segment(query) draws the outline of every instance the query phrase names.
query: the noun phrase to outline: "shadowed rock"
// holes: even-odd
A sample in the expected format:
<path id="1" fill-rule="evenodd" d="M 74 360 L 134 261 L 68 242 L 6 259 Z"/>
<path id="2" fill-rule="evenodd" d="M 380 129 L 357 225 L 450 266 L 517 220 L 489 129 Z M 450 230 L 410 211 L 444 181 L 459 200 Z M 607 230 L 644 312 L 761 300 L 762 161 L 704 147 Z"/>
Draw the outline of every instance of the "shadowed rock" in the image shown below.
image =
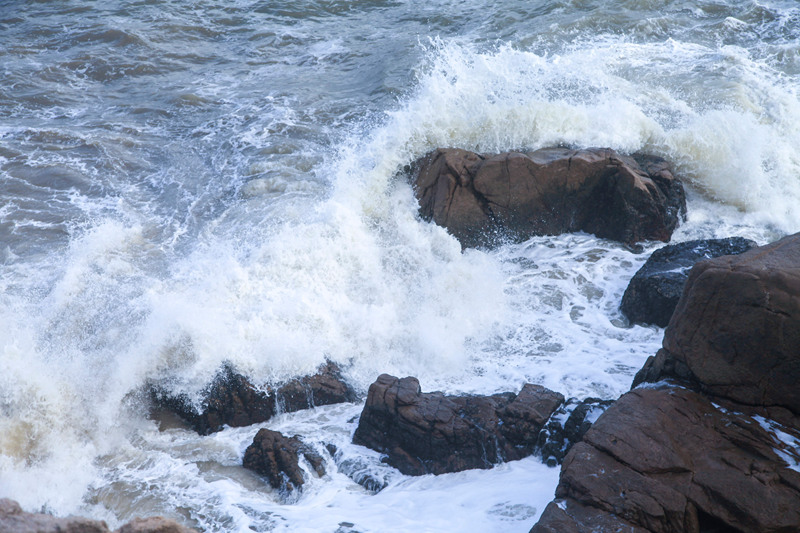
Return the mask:
<path id="1" fill-rule="evenodd" d="M 534 453 L 539 431 L 552 413 L 564 400 L 562 395 L 536 385 L 526 384 L 519 394 L 505 393 L 488 396 L 447 396 L 439 392 L 422 393 L 417 378 L 409 377 L 400 379 L 384 374 L 370 386 L 367 400 L 354 436 L 353 442 L 387 454 L 387 462 L 407 475 L 438 474 L 476 468 L 489 468 L 498 462 L 519 459 Z"/>
<path id="2" fill-rule="evenodd" d="M 661 327 L 666 327 L 676 307 L 688 278 L 688 272 L 694 264 L 702 260 L 728 255 L 741 254 L 757 246 L 756 242 L 740 237 L 723 239 L 697 240 L 668 245 L 653 252 L 646 262 L 632 278 L 622 298 L 621 310 L 631 323 L 646 324 L 654 324 Z"/>
<path id="3" fill-rule="evenodd" d="M 629 244 L 647 240 L 668 241 L 685 211 L 685 195 L 681 182 L 675 178 L 664 160 L 650 156 L 627 157 L 608 149 L 573 150 L 565 148 L 546 148 L 527 154 L 514 152 L 485 156 L 459 149 L 439 149 L 423 157 L 412 166 L 418 170 L 415 187 L 422 217 L 448 229 L 465 247 L 486 246 L 504 238 L 523 240 L 535 235 L 549 235 L 581 231 Z"/>
<path id="4" fill-rule="evenodd" d="M 154 403 L 161 408 L 174 412 L 189 423 L 194 430 L 203 435 L 221 430 L 225 425 L 240 427 L 262 422 L 281 412 L 293 412 L 317 406 L 356 401 L 356 393 L 343 379 L 338 366 L 330 361 L 321 366 L 317 374 L 289 381 L 277 389 L 269 388 L 265 390 L 256 387 L 244 376 L 235 372 L 231 365 L 225 365 L 205 391 L 199 409 L 186 395 L 172 395 L 165 387 L 155 387 L 153 393 Z"/>
<path id="5" fill-rule="evenodd" d="M 589 398 L 582 401 L 572 398 L 560 406 L 549 419 L 539 434 L 538 443 L 543 461 L 550 466 L 555 466 L 562 463 L 564 458 L 573 445 L 581 440 L 584 435 L 601 414 L 613 404 L 613 400 L 602 400 L 595 398 Z"/>
<path id="6" fill-rule="evenodd" d="M 278 432 L 267 429 L 261 429 L 256 435 L 252 443 L 246 450 L 243 462 L 243 466 L 258 473 L 266 478 L 272 487 L 288 493 L 300 488 L 305 482 L 302 468 L 299 464 L 299 456 L 302 455 L 319 476 L 323 476 L 325 471 L 322 457 L 307 446 L 297 437 L 287 437 Z"/>

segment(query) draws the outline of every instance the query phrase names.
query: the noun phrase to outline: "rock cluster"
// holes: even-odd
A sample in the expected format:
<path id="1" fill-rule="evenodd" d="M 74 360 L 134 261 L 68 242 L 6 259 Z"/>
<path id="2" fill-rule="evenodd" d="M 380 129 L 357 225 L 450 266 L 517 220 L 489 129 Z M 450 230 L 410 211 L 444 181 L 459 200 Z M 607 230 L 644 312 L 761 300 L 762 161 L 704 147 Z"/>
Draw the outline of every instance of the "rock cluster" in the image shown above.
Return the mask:
<path id="1" fill-rule="evenodd" d="M 723 239 L 696 240 L 667 245 L 653 252 L 646 262 L 632 278 L 623 296 L 620 309 L 631 323 L 652 324 L 662 327 L 666 327 L 676 307 L 688 278 L 688 273 L 694 264 L 702 260 L 728 255 L 741 254 L 757 246 L 756 242 L 740 237 Z"/>
<path id="2" fill-rule="evenodd" d="M 541 428 L 550 416 L 564 401 L 564 396 L 537 385 L 526 384 L 519 394 L 507 393 L 484 396 L 447 396 L 439 392 L 422 393 L 417 379 L 412 377 L 400 378 L 383 374 L 370 386 L 367 400 L 352 442 L 386 453 L 388 463 L 407 475 L 438 474 L 476 468 L 489 468 L 498 462 L 519 459 L 534 453 Z"/>
<path id="3" fill-rule="evenodd" d="M 15 533 L 112 533 L 105 522 L 78 517 L 69 517 L 59 518 L 50 515 L 24 512 L 16 501 L 8 499 L 0 499 L 0 532 Z M 152 517 L 144 519 L 135 519 L 119 528 L 115 533 L 196 533 L 195 531 L 181 525 L 174 521 L 160 517 Z"/>
<path id="4" fill-rule="evenodd" d="M 465 247 L 486 246 L 505 238 L 523 240 L 534 235 L 547 235 L 581 231 L 629 244 L 647 240 L 668 241 L 686 209 L 684 188 L 664 160 L 651 156 L 628 157 L 609 149 L 572 150 L 565 148 L 545 148 L 526 154 L 515 152 L 486 156 L 458 149 L 439 149 L 423 157 L 412 166 L 416 171 L 415 189 L 422 217 L 448 229 Z"/>
<path id="5" fill-rule="evenodd" d="M 797 531 L 800 526 L 800 399 L 797 386 L 800 375 L 800 233 L 735 256 L 725 256 L 698 263 L 692 270 L 674 316 L 665 333 L 664 348 L 646 364 L 634 382 L 641 385 L 620 398 L 593 425 L 565 457 L 555 500 L 547 507 L 531 533 L 585 533 L 603 531 L 692 533 L 707 532 L 760 533 Z"/>
<path id="6" fill-rule="evenodd" d="M 244 376 L 238 373 L 229 365 L 225 365 L 205 391 L 199 409 L 186 395 L 173 395 L 164 387 L 155 387 L 153 392 L 154 404 L 175 413 L 188 422 L 193 429 L 203 436 L 221 430 L 224 426 L 241 427 L 263 422 L 280 412 L 293 412 L 318 406 L 353 401 L 357 400 L 355 392 L 343 379 L 339 367 L 328 361 L 313 375 L 292 380 L 277 388 L 264 390 L 257 388 Z"/>

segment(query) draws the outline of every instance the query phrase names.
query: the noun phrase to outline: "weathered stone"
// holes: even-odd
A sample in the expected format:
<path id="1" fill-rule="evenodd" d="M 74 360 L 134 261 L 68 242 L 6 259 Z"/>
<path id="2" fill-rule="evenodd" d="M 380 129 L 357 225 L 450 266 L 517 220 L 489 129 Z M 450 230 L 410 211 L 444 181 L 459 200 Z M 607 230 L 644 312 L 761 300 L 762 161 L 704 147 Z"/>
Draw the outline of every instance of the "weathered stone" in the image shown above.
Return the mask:
<path id="1" fill-rule="evenodd" d="M 649 359 L 635 379 L 634 384 L 668 378 L 682 379 L 711 395 L 727 398 L 750 406 L 780 406 L 800 415 L 800 326 L 800 233 L 736 256 L 725 256 L 698 263 L 691 271 L 685 292 L 665 333 L 662 350 Z"/>
<path id="2" fill-rule="evenodd" d="M 756 242 L 740 237 L 722 239 L 697 240 L 667 245 L 653 252 L 646 262 L 632 278 L 623 296 L 620 309 L 631 323 L 646 324 L 654 324 L 661 327 L 666 327 L 676 307 L 688 278 L 688 272 L 694 264 L 702 260 L 728 255 L 741 254 L 757 246 Z"/>
<path id="3" fill-rule="evenodd" d="M 353 401 L 357 398 L 353 389 L 343 380 L 338 366 L 330 361 L 321 366 L 317 374 L 292 380 L 276 389 L 270 388 L 263 390 L 254 386 L 246 377 L 234 371 L 231 366 L 226 364 L 205 391 L 199 408 L 185 395 L 172 395 L 163 387 L 154 388 L 153 395 L 155 404 L 178 415 L 189 423 L 194 430 L 203 435 L 222 430 L 224 426 L 241 427 L 266 421 L 279 412 L 293 412 L 318 406 Z"/>
<path id="4" fill-rule="evenodd" d="M 0 532 L 5 533 L 112 533 L 105 522 L 78 517 L 72 517 L 60 518 L 45 514 L 23 512 L 18 503 L 9 499 L 0 499 Z M 196 533 L 196 531 L 181 525 L 174 521 L 160 517 L 144 518 L 135 519 L 121 527 L 116 533 Z"/>
<path id="5" fill-rule="evenodd" d="M 682 185 L 672 174 L 665 161 L 651 156 L 641 156 L 642 167 L 633 157 L 624 156 L 609 149 L 572 150 L 565 148 L 546 148 L 527 154 L 512 152 L 489 157 L 458 149 L 439 149 L 423 157 L 413 165 L 417 172 L 415 187 L 422 217 L 448 229 L 465 247 L 486 246 L 503 239 L 523 240 L 534 235 L 548 235 L 580 231 L 630 244 L 645 240 L 668 241 L 685 210 L 685 197 Z"/>
<path id="6" fill-rule="evenodd" d="M 289 493 L 302 487 L 305 481 L 302 469 L 299 464 L 299 458 L 301 454 L 319 476 L 325 475 L 324 462 L 322 457 L 309 447 L 304 444 L 297 436 L 287 437 L 278 432 L 267 429 L 261 429 L 256 435 L 251 445 L 246 449 L 243 462 L 244 467 L 266 477 L 271 487 Z"/>
<path id="7" fill-rule="evenodd" d="M 693 390 L 666 386 L 658 388 L 638 388 L 623 396 L 603 414 L 565 459 L 556 495 L 561 501 L 558 509 L 548 508 L 532 532 L 569 531 L 584 532 L 595 531 L 598 523 L 618 523 L 623 531 L 648 531 L 656 533 L 695 533 L 714 530 L 736 532 L 774 532 L 795 531 L 800 521 L 800 450 L 783 443 L 778 435 L 791 435 L 800 444 L 799 420 L 795 419 L 793 427 L 780 426 L 763 418 L 721 407 Z"/>
<path id="8" fill-rule="evenodd" d="M 437 474 L 476 468 L 489 468 L 497 462 L 518 459 L 534 453 L 539 431 L 549 416 L 563 401 L 563 396 L 538 386 L 527 384 L 518 395 L 507 393 L 484 396 L 446 396 L 440 392 L 422 393 L 416 377 L 399 378 L 383 374 L 371 386 L 353 441 L 386 454 L 388 463 L 407 475 Z"/>

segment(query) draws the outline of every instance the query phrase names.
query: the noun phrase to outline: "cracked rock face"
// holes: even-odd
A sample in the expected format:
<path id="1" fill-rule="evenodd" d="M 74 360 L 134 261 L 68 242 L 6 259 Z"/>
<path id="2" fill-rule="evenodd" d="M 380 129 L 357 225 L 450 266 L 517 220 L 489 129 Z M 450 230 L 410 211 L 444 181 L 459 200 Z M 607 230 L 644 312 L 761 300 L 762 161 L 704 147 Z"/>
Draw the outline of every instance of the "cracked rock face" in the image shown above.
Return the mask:
<path id="1" fill-rule="evenodd" d="M 387 454 L 387 462 L 407 475 L 439 474 L 477 468 L 487 469 L 499 462 L 520 459 L 534 453 L 539 433 L 550 416 L 564 401 L 564 396 L 537 385 L 526 384 L 519 394 L 505 393 L 488 396 L 446 396 L 440 392 L 422 393 L 417 379 L 412 377 L 398 378 L 383 373 L 370 387 L 367 400 L 352 442 Z"/>
<path id="2" fill-rule="evenodd" d="M 627 157 L 608 149 L 571 150 L 564 148 L 546 148 L 527 154 L 512 152 L 491 156 L 485 156 L 459 149 L 439 149 L 418 160 L 413 167 L 418 169 L 415 186 L 422 217 L 448 229 L 465 247 L 488 246 L 504 238 L 523 240 L 534 235 L 547 235 L 583 231 L 628 244 L 646 240 L 668 241 L 686 209 L 683 186 L 673 175 L 665 161 L 651 156 Z"/>

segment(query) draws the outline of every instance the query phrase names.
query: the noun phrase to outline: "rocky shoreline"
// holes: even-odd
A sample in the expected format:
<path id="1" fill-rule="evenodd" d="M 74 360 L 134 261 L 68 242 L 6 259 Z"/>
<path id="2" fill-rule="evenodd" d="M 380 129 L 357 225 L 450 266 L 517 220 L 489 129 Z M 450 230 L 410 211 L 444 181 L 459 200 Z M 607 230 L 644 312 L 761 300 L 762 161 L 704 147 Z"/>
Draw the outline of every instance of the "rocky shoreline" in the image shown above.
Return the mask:
<path id="1" fill-rule="evenodd" d="M 658 249 L 631 281 L 620 307 L 630 322 L 666 326 L 663 346 L 636 375 L 632 390 L 615 401 L 570 398 L 535 384 L 525 384 L 520 391 L 481 396 L 455 396 L 423 391 L 417 378 L 381 375 L 370 387 L 352 442 L 383 453 L 384 461 L 408 476 L 482 469 L 535 454 L 551 466 L 562 464 L 557 492 L 531 532 L 787 532 L 800 530 L 800 325 L 800 233 L 765 246 L 739 238 L 681 243 Z M 555 147 L 526 154 L 514 152 L 487 157 L 462 150 L 435 150 L 412 165 L 421 217 L 445 227 L 466 247 L 487 246 L 540 234 L 585 231 L 632 246 L 644 240 L 669 241 L 686 208 L 683 186 L 664 160 L 644 155 L 624 156 L 607 149 L 572 150 Z M 154 410 L 173 412 L 204 436 L 228 426 L 246 426 L 266 421 L 276 414 L 359 399 L 334 363 L 328 362 L 314 375 L 298 378 L 275 388 L 259 388 L 227 364 L 207 387 L 199 404 L 171 394 L 165 384 L 153 383 L 149 396 Z M 258 473 L 290 502 L 310 475 L 323 476 L 333 465 L 300 439 L 262 428 L 244 454 L 243 466 Z M 25 513 L 10 499 L 0 501 L 0 531 L 109 532 L 105 523 L 81 519 L 64 519 Z M 151 532 L 180 533 L 191 530 L 162 519 L 152 519 L 152 527 L 141 521 L 123 526 L 117 533 Z M 368 477 L 356 479 L 372 492 L 382 489 L 381 483 Z"/>

